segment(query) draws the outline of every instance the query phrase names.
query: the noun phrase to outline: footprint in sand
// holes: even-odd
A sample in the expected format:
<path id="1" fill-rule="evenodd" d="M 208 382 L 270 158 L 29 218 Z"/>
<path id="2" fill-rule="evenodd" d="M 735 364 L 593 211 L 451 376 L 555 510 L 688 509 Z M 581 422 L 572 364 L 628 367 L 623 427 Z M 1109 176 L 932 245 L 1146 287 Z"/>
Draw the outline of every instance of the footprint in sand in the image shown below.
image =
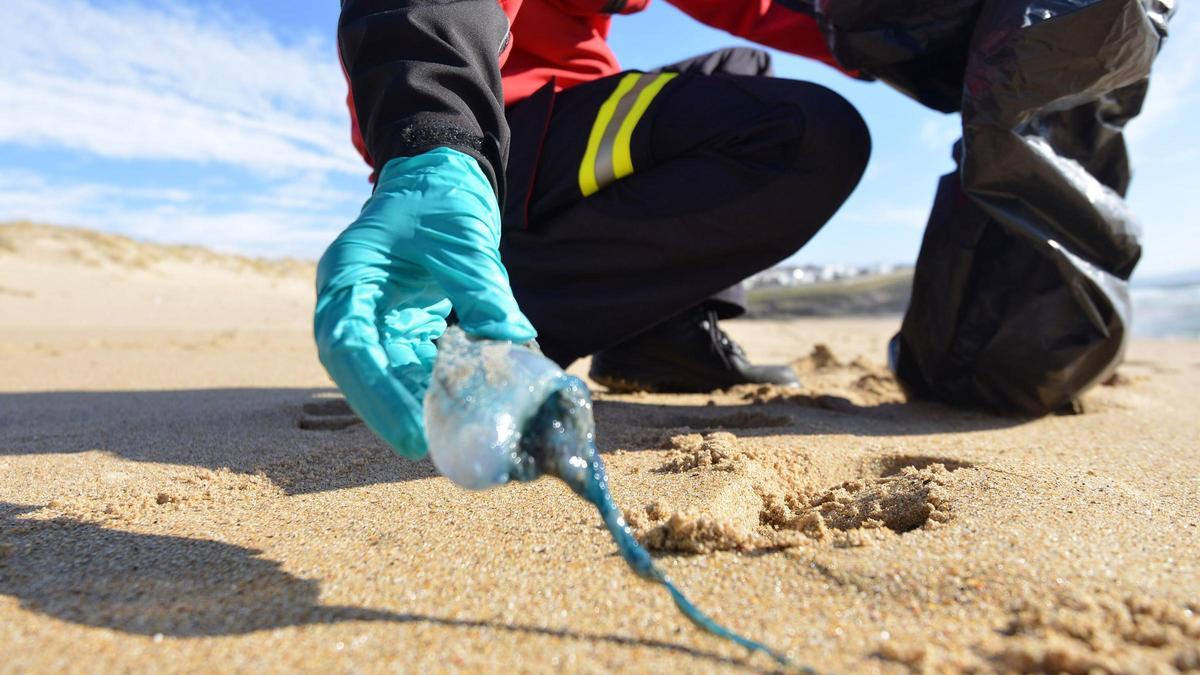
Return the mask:
<path id="1" fill-rule="evenodd" d="M 898 534 L 909 532 L 925 526 L 931 522 L 943 523 L 949 520 L 948 494 L 940 488 L 944 485 L 943 475 L 949 471 L 940 463 L 921 469 L 907 467 L 891 476 L 848 481 L 809 500 L 808 508 L 794 514 L 786 514 L 778 524 L 781 528 L 798 528 L 817 539 L 829 539 L 833 530 L 845 532 L 853 530 L 886 528 Z"/>
<path id="2" fill-rule="evenodd" d="M 301 429 L 323 431 L 329 431 L 340 430 L 362 424 L 361 420 L 342 398 L 326 399 L 305 403 L 298 424 Z"/>
<path id="3" fill-rule="evenodd" d="M 825 543 L 840 547 L 865 545 L 874 540 L 941 526 L 952 519 L 951 473 L 973 467 L 969 463 L 930 456 L 891 456 L 866 463 L 800 460 L 743 446 L 730 432 L 675 435 L 665 446 L 671 451 L 657 471 L 661 474 L 685 474 L 696 483 L 712 486 L 698 503 L 679 506 L 657 501 L 626 515 L 642 542 L 652 549 L 699 553 L 717 550 L 749 550 L 793 547 L 807 543 Z M 823 476 L 847 476 L 833 487 L 818 482 Z"/>
<path id="4" fill-rule="evenodd" d="M 922 455 L 895 455 L 883 459 L 878 462 L 879 477 L 892 477 L 902 474 L 905 469 L 923 470 L 938 464 L 948 472 L 953 472 L 974 467 L 973 463 L 946 458 Z"/>
<path id="5" fill-rule="evenodd" d="M 1095 594 L 1075 594 L 1043 599 L 1037 603 L 1023 602 L 1013 608 L 1010 621 L 998 637 L 982 649 L 1002 670 L 1028 673 L 1157 672 L 1192 672 L 1200 670 L 1200 623 L 1196 604 L 1184 605 L 1142 595 L 1122 597 L 1099 593 Z M 1171 664 L 1175 670 L 1152 667 L 1164 660 Z"/>

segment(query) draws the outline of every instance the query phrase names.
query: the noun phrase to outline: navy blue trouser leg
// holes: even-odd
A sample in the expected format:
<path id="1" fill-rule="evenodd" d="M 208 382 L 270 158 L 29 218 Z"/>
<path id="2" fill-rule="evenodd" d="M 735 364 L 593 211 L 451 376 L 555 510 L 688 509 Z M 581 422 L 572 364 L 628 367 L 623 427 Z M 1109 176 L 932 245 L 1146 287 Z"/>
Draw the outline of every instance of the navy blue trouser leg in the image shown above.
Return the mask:
<path id="1" fill-rule="evenodd" d="M 838 94 L 812 83 L 758 76 L 712 75 L 684 72 L 665 83 L 638 120 L 629 143 L 633 172 L 587 196 L 581 191 L 580 172 L 599 111 L 618 91 L 623 74 L 579 86 L 556 95 L 548 116 L 538 112 L 545 102 L 532 99 L 509 109 L 514 158 L 509 165 L 510 192 L 501 249 L 518 303 L 537 329 L 544 353 L 562 364 L 616 344 L 698 304 L 796 252 L 826 223 L 858 184 L 870 152 L 869 134 L 858 112 Z M 535 167 L 528 172 L 520 167 L 523 160 Z M 536 144 L 534 161 L 530 162 L 529 147 Z"/>

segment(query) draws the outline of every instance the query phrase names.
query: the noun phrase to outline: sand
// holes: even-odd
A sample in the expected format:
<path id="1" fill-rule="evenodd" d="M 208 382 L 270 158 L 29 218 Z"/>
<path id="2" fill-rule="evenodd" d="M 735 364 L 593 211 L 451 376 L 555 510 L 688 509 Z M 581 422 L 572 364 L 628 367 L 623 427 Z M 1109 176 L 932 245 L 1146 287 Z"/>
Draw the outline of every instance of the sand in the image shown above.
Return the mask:
<path id="1" fill-rule="evenodd" d="M 445 670 L 725 672 L 772 669 L 772 662 L 692 629 L 661 590 L 630 575 L 589 507 L 549 479 L 482 493 L 463 492 L 436 475 L 430 463 L 395 458 L 341 406 L 309 343 L 312 265 L 247 260 L 75 231 L 22 225 L 0 230 L 0 671 L 396 671 Z M 757 360 L 794 360 L 806 383 L 800 392 L 761 387 L 685 396 L 595 394 L 598 434 L 619 503 L 665 569 L 714 618 L 821 670 L 837 672 L 1173 672 L 1200 668 L 1200 498 L 1199 343 L 1136 342 L 1116 382 L 1088 393 L 1079 414 L 1026 421 L 905 400 L 881 362 L 896 319 L 729 322 L 728 329 Z"/>

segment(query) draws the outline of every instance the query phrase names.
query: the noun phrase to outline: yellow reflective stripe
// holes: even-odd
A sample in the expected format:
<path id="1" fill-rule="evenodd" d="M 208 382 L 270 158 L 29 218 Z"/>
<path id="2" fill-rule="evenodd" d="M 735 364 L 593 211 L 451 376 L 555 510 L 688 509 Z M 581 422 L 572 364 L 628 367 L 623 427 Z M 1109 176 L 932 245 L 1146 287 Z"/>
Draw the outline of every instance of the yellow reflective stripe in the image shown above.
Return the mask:
<path id="1" fill-rule="evenodd" d="M 602 136 L 594 167 L 597 185 L 602 189 L 617 180 L 614 165 L 614 151 L 616 143 L 616 137 L 622 120 L 627 117 L 636 102 L 637 96 L 643 89 L 653 81 L 654 77 L 647 75 L 641 75 L 631 89 L 625 93 L 618 102 L 613 116 Z"/>
<path id="2" fill-rule="evenodd" d="M 652 100 L 677 73 L 664 73 L 659 75 L 639 93 L 631 110 L 621 123 L 614 141 L 613 156 L 614 177 L 618 179 L 632 174 L 634 170 L 631 151 L 631 142 L 634 129 L 648 108 Z"/>
<path id="3" fill-rule="evenodd" d="M 601 189 L 596 178 L 596 160 L 605 131 L 610 123 L 620 100 L 627 92 L 633 88 L 640 76 L 638 73 L 630 73 L 623 77 L 617 87 L 599 109 L 596 120 L 592 128 L 585 153 L 579 169 L 579 182 L 581 191 L 584 196 L 589 196 Z"/>

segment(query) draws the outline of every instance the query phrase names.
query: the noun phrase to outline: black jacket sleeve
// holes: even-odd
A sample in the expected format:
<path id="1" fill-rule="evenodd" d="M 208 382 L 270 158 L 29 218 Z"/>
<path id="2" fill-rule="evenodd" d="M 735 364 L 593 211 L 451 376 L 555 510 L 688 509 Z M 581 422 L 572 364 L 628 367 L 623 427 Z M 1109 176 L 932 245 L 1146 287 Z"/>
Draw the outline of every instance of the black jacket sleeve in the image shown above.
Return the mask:
<path id="1" fill-rule="evenodd" d="M 496 0 L 343 0 L 338 30 L 339 46 L 366 146 L 378 169 L 395 157 L 416 155 L 438 147 L 448 147 L 476 157 L 503 201 L 504 172 L 507 156 L 509 135 L 504 115 L 499 58 L 509 36 L 509 21 Z"/>

